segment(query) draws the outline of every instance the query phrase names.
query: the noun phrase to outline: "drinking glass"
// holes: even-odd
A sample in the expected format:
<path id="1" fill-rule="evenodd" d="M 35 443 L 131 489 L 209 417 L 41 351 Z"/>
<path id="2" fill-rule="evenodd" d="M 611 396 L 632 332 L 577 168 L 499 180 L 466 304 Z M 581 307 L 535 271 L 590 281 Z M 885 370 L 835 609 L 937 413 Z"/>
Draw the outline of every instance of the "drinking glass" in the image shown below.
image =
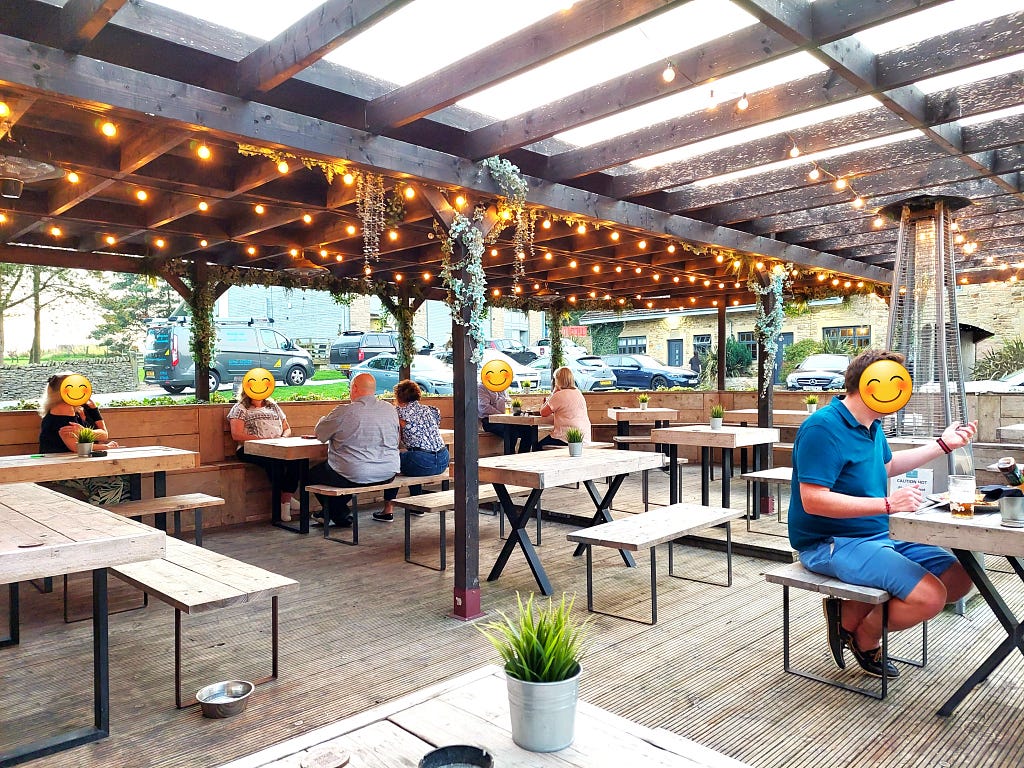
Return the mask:
<path id="1" fill-rule="evenodd" d="M 974 475 L 950 475 L 948 484 L 950 510 L 953 517 L 966 518 L 972 518 L 976 492 L 976 483 Z"/>

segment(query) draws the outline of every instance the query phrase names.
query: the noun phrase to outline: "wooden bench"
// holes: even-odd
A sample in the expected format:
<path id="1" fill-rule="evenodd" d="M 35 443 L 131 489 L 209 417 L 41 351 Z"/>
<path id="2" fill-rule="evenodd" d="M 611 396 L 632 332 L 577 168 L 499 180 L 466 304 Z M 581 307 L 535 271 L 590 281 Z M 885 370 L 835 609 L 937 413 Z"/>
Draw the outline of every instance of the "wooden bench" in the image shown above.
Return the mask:
<path id="1" fill-rule="evenodd" d="M 202 547 L 202 514 L 204 509 L 225 504 L 225 499 L 203 493 L 184 494 L 124 502 L 103 508 L 123 516 L 138 518 L 144 515 L 156 515 L 156 526 L 166 530 L 166 513 L 174 513 L 174 537 L 181 537 L 181 511 L 193 510 L 194 516 L 194 528 L 195 544 Z"/>
<path id="2" fill-rule="evenodd" d="M 308 485 L 302 489 L 302 493 L 313 493 L 330 497 L 353 496 L 351 510 L 352 518 L 352 540 L 331 538 L 330 533 L 331 520 L 328 510 L 324 509 L 323 522 L 324 538 L 335 542 L 353 545 L 358 545 L 358 497 L 365 494 L 380 493 L 386 490 L 399 489 L 417 485 L 430 485 L 438 483 L 446 483 L 450 481 L 450 476 L 447 472 L 429 476 L 413 477 L 398 474 L 389 482 L 353 487 L 338 487 L 327 485 Z"/>
<path id="3" fill-rule="evenodd" d="M 446 514 L 455 508 L 455 490 L 451 489 L 397 499 L 393 503 L 405 509 L 405 535 L 404 554 L 406 562 L 439 571 L 446 571 L 446 545 L 447 541 Z M 434 513 L 440 514 L 440 568 L 411 560 L 411 517 Z M 496 501 L 499 497 L 491 484 L 479 485 L 478 494 L 479 503 Z M 528 493 L 533 489 L 516 486 L 507 486 L 510 496 L 521 496 Z"/>
<path id="4" fill-rule="evenodd" d="M 675 540 L 705 528 L 720 525 L 725 525 L 728 578 L 725 584 L 692 579 L 688 580 L 728 587 L 732 585 L 732 572 L 731 521 L 743 516 L 742 512 L 728 508 L 708 507 L 685 503 L 678 503 L 660 509 L 571 532 L 567 536 L 568 540 L 585 546 L 587 566 L 587 605 L 589 611 L 654 625 L 657 621 L 656 552 L 657 545 L 668 542 L 669 575 L 679 579 L 688 577 L 675 576 L 673 566 L 673 544 Z M 635 552 L 645 548 L 650 549 L 651 573 L 651 621 L 647 622 L 616 614 L 595 610 L 593 604 L 592 546 L 601 546 Z"/>
<path id="5" fill-rule="evenodd" d="M 278 597 L 280 593 L 298 588 L 297 581 L 177 539 L 167 538 L 164 558 L 113 567 L 109 569 L 115 576 L 175 608 L 175 701 L 178 709 L 197 703 L 193 697 L 183 703 L 181 689 L 181 613 L 195 614 L 235 605 L 250 603 L 267 597 L 271 597 L 272 645 L 272 671 L 269 675 L 254 682 L 257 686 L 278 677 Z"/>
<path id="6" fill-rule="evenodd" d="M 757 484 L 763 484 L 774 487 L 776 495 L 776 510 L 778 523 L 782 524 L 782 488 L 791 484 L 792 480 L 792 467 L 776 467 L 769 469 L 743 473 L 740 477 L 746 481 L 746 530 L 750 533 L 753 516 L 751 509 L 752 488 L 756 488 Z M 765 531 L 758 531 L 763 534 L 788 538 L 788 533 L 773 533 Z M 754 494 L 755 500 L 758 495 Z"/>
<path id="7" fill-rule="evenodd" d="M 797 561 L 765 574 L 766 582 L 783 585 L 783 650 L 784 670 L 789 673 L 878 699 L 885 699 L 888 688 L 888 677 L 885 672 L 887 660 L 898 661 L 923 668 L 927 662 L 927 621 L 922 626 L 922 651 L 920 661 L 895 657 L 888 654 L 888 602 L 891 596 L 886 590 L 846 583 L 838 579 L 812 572 Z M 811 591 L 825 596 L 882 606 L 882 638 L 881 645 L 883 671 L 880 692 L 870 688 L 854 686 L 807 671 L 794 668 L 791 664 L 789 587 Z"/>

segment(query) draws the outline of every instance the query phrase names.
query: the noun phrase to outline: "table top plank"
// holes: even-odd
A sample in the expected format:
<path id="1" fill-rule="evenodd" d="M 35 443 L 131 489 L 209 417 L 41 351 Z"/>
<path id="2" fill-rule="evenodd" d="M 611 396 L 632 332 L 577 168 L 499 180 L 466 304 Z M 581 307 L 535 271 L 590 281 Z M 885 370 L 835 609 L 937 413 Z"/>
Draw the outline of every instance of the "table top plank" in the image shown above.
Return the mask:
<path id="1" fill-rule="evenodd" d="M 36 485 L 15 484 L 0 486 L 0 584 L 90 570 L 163 557 L 165 550 L 165 534 L 161 531 Z"/>
<path id="2" fill-rule="evenodd" d="M 953 518 L 948 510 L 933 509 L 921 512 L 908 512 L 891 514 L 889 520 L 891 537 L 901 540 L 936 545 L 952 549 L 968 550 L 996 555 L 1024 557 L 1024 529 L 1001 526 L 1001 516 L 997 513 L 977 514 L 971 519 Z"/>
<path id="3" fill-rule="evenodd" d="M 481 458 L 478 469 L 480 482 L 522 486 L 539 489 L 661 467 L 666 461 L 661 453 L 638 451 L 622 451 L 602 449 L 584 450 L 582 456 L 570 457 L 566 447 L 547 451 Z"/>
<path id="4" fill-rule="evenodd" d="M 192 469 L 199 467 L 199 456 L 197 452 L 164 446 L 141 446 L 109 449 L 106 457 L 79 457 L 72 452 L 28 455 L 0 456 L 0 483 L 35 483 L 103 476 Z"/>
<path id="5" fill-rule="evenodd" d="M 775 409 L 771 411 L 773 426 L 795 427 L 801 425 L 810 414 L 805 410 Z M 726 423 L 756 423 L 759 413 L 757 408 L 738 409 L 726 410 L 724 416 Z"/>
<path id="6" fill-rule="evenodd" d="M 658 421 L 670 421 L 678 418 L 679 411 L 675 409 L 656 407 L 650 407 L 646 409 L 641 409 L 637 407 L 626 407 L 624 408 L 607 408 L 607 417 L 617 422 L 622 421 L 633 423 L 648 423 Z"/>
<path id="7" fill-rule="evenodd" d="M 315 438 L 297 436 L 287 437 L 252 440 L 243 443 L 245 453 L 281 460 L 323 459 L 327 457 L 328 445 Z M 454 442 L 454 430 L 441 428 L 440 432 L 445 445 L 450 447 Z"/>
<path id="8" fill-rule="evenodd" d="M 725 426 L 718 430 L 711 429 L 710 425 L 695 425 L 691 426 L 671 427 L 651 430 L 651 441 L 657 443 L 722 448 L 734 448 L 773 443 L 781 440 L 778 428 L 769 428 Z"/>
<path id="9" fill-rule="evenodd" d="M 494 414 L 487 417 L 490 423 L 528 426 L 553 425 L 553 416 L 549 416 L 545 417 L 538 414 L 522 414 L 518 415 L 508 414 Z"/>

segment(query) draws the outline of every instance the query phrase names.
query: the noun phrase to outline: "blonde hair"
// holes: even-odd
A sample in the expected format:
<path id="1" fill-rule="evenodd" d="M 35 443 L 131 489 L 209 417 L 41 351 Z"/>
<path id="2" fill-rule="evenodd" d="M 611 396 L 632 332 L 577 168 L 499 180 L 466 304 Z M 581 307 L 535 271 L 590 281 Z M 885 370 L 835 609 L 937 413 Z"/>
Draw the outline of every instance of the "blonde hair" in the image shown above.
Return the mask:
<path id="1" fill-rule="evenodd" d="M 37 410 L 40 417 L 44 417 L 49 413 L 53 406 L 62 401 L 60 394 L 60 389 L 65 379 L 75 374 L 73 371 L 61 371 L 54 374 L 49 377 L 40 397 L 40 404 Z"/>
<path id="2" fill-rule="evenodd" d="M 553 380 L 556 386 L 560 389 L 575 389 L 576 387 L 573 374 L 570 368 L 563 366 L 555 369 L 553 376 Z"/>

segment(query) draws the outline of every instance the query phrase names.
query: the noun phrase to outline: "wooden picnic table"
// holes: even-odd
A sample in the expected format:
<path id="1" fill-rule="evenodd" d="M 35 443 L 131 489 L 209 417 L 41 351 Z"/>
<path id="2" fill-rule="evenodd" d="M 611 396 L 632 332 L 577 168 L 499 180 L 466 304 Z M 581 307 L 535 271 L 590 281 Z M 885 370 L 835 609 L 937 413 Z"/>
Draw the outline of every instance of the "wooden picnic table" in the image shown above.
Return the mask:
<path id="1" fill-rule="evenodd" d="M 109 736 L 109 688 L 107 567 L 160 558 L 165 554 L 165 534 L 158 530 L 30 482 L 0 485 L 0 583 L 9 584 L 9 637 L 0 641 L 0 648 L 20 643 L 19 582 L 83 571 L 92 571 L 93 609 L 93 726 L 70 730 L 0 754 L 0 766 L 13 765 Z M 64 699 L 66 680 L 56 681 L 53 699 L 58 702 Z M 9 702 L 5 709 L 13 722 L 22 713 Z"/>
<path id="2" fill-rule="evenodd" d="M 607 408 L 607 417 L 616 422 L 616 436 L 630 436 L 631 425 L 635 423 L 652 424 L 656 427 L 666 426 L 673 420 L 678 419 L 678 410 L 660 407 L 643 409 L 636 407 Z"/>
<path id="3" fill-rule="evenodd" d="M 539 441 L 539 426 L 553 424 L 553 416 L 544 417 L 534 413 L 523 413 L 518 415 L 510 414 L 494 414 L 487 417 L 489 423 L 528 427 L 531 431 L 531 446 L 535 446 Z M 507 430 L 503 437 L 503 453 L 507 455 L 513 452 L 512 447 L 513 435 Z"/>
<path id="4" fill-rule="evenodd" d="M 299 461 L 299 489 L 305 486 L 311 461 L 326 461 L 328 453 L 328 445 L 315 437 L 305 436 L 260 439 L 246 441 L 242 444 L 245 453 L 263 456 L 281 461 Z M 280 466 L 274 466 L 271 477 L 272 491 L 270 500 L 272 525 L 297 533 L 309 534 L 309 494 L 300 494 L 301 513 L 298 527 L 287 525 L 280 520 L 281 475 Z M 451 446 L 454 441 L 454 430 L 441 428 L 440 432 L 446 446 Z"/>
<path id="5" fill-rule="evenodd" d="M 661 467 L 665 460 L 661 454 L 649 452 L 631 452 L 600 449 L 585 450 L 579 458 L 570 456 L 566 447 L 546 451 L 481 458 L 478 465 L 479 481 L 493 484 L 503 511 L 511 526 L 511 530 L 487 580 L 492 582 L 498 578 L 516 546 L 520 547 L 543 594 L 552 595 L 552 588 L 535 549 L 527 536 L 525 528 L 531 516 L 540 513 L 540 502 L 543 489 L 582 481 L 596 509 L 590 525 L 611 522 L 610 508 L 616 494 L 629 473 Z M 507 490 L 507 486 L 520 486 L 533 489 L 520 511 L 516 509 Z M 603 498 L 598 492 L 593 480 L 604 477 L 612 477 Z M 636 565 L 628 552 L 619 551 L 628 566 Z M 585 547 L 578 546 L 575 555 L 581 555 Z"/>
<path id="6" fill-rule="evenodd" d="M 810 414 L 806 410 L 775 409 L 771 411 L 772 417 L 772 427 L 799 427 Z M 725 411 L 724 418 L 725 423 L 732 424 L 737 424 L 744 427 L 751 423 L 756 425 L 759 413 L 757 408 L 747 408 L 729 410 Z"/>
<path id="7" fill-rule="evenodd" d="M 487 665 L 231 762 L 219 768 L 294 768 L 300 765 L 339 765 L 337 757 L 332 763 L 330 755 L 349 755 L 348 768 L 368 768 L 372 766 L 416 766 L 425 754 L 441 745 L 470 744 L 485 749 L 492 757 L 496 768 L 515 766 L 537 768 L 610 768 L 614 766 L 657 766 L 661 768 L 745 768 L 746 764 L 662 728 L 649 728 L 581 700 L 578 704 L 574 741 L 568 748 L 552 753 L 527 752 L 512 743 L 505 675 L 496 665 Z"/>
<path id="8" fill-rule="evenodd" d="M 697 446 L 701 447 L 701 505 L 709 506 L 709 497 L 711 448 L 723 448 L 722 463 L 723 473 L 721 507 L 730 508 L 733 455 L 735 448 L 775 443 L 779 440 L 779 430 L 774 428 L 738 427 L 726 426 L 718 430 L 711 429 L 710 424 L 652 429 L 651 440 L 669 445 L 670 477 L 670 504 L 679 503 L 681 492 L 678 474 L 678 445 Z M 755 450 L 754 455 L 754 471 L 760 470 L 760 460 Z"/>
<path id="9" fill-rule="evenodd" d="M 938 711 L 939 716 L 948 717 L 968 694 L 988 677 L 1015 648 L 1024 655 L 1024 625 L 1014 614 L 988 576 L 983 565 L 974 553 L 979 552 L 1006 557 L 1014 572 L 1024 582 L 1024 528 L 1003 527 L 999 513 L 976 514 L 973 518 L 953 518 L 947 509 L 930 509 L 925 511 L 893 514 L 889 516 L 890 534 L 893 539 L 941 546 L 951 550 L 962 565 L 1008 635 L 949 698 Z"/>

